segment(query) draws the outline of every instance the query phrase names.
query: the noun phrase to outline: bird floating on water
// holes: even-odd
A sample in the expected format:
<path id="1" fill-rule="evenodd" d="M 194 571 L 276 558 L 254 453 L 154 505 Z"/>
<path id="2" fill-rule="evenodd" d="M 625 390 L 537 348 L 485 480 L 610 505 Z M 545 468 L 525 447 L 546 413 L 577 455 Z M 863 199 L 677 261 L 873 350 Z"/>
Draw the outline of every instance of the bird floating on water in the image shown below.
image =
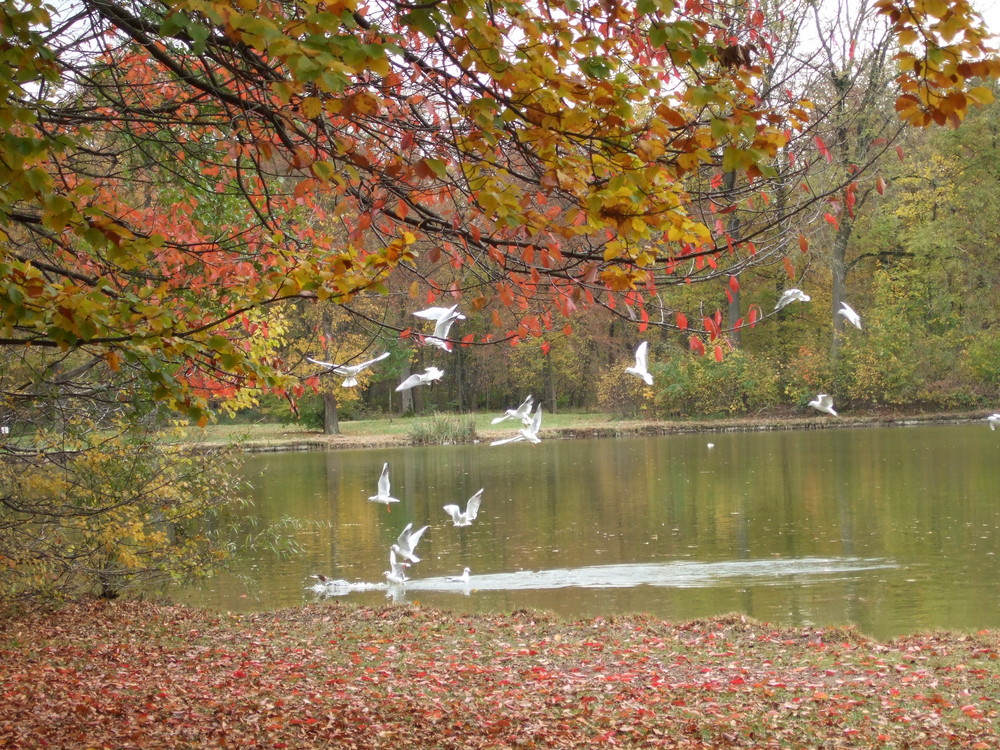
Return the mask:
<path id="1" fill-rule="evenodd" d="M 846 320 L 860 330 L 862 328 L 861 319 L 858 313 L 845 302 L 841 302 L 842 308 L 836 312 L 838 314 L 844 316 Z"/>
<path id="2" fill-rule="evenodd" d="M 986 421 L 989 423 L 990 429 L 995 431 L 1000 424 L 1000 412 L 989 415 L 986 417 Z"/>
<path id="3" fill-rule="evenodd" d="M 508 419 L 519 419 L 525 427 L 530 426 L 532 419 L 531 415 L 533 403 L 533 397 L 529 394 L 526 399 L 515 409 L 507 409 L 503 416 L 492 419 L 490 424 L 497 424 Z"/>
<path id="4" fill-rule="evenodd" d="M 417 386 L 430 384 L 432 382 L 440 380 L 444 373 L 444 371 L 430 365 L 423 373 L 417 373 L 410 376 L 396 387 L 397 392 L 411 389 Z"/>
<path id="5" fill-rule="evenodd" d="M 784 291 L 780 297 L 774 309 L 776 312 L 793 301 L 807 302 L 811 301 L 811 297 L 797 288 L 791 288 Z"/>
<path id="6" fill-rule="evenodd" d="M 391 551 L 396 553 L 410 562 L 415 563 L 420 562 L 420 558 L 416 557 L 414 553 L 415 548 L 421 537 L 429 526 L 425 526 L 416 531 L 411 531 L 413 524 L 409 522 L 399 536 L 396 543 L 391 546 Z"/>
<path id="7" fill-rule="evenodd" d="M 468 583 L 470 579 L 470 567 L 465 567 L 462 574 L 457 576 L 451 576 L 446 579 L 450 582 Z"/>
<path id="8" fill-rule="evenodd" d="M 831 396 L 826 394 L 819 394 L 814 400 L 810 401 L 808 405 L 818 410 L 832 415 L 837 417 L 837 413 L 834 409 L 833 400 Z"/>
<path id="9" fill-rule="evenodd" d="M 378 362 L 390 356 L 389 351 L 384 353 L 370 360 L 353 365 L 339 365 L 314 359 L 310 357 L 306 357 L 308 361 L 327 368 L 337 374 L 347 376 L 342 382 L 342 386 L 347 387 L 352 387 L 358 384 L 356 376 L 365 369 Z"/>
<path id="10" fill-rule="evenodd" d="M 385 504 L 388 511 L 391 503 L 395 503 L 400 502 L 398 498 L 391 497 L 389 473 L 389 465 L 385 462 L 378 481 L 376 495 L 369 496 L 368 501 Z"/>
<path id="11" fill-rule="evenodd" d="M 537 444 L 541 442 L 538 434 L 541 424 L 542 408 L 540 403 L 536 409 L 530 425 L 519 430 L 516 436 L 491 442 L 490 446 L 495 446 L 514 442 L 527 441 Z"/>
<path id="12" fill-rule="evenodd" d="M 635 365 L 625 369 L 626 373 L 634 374 L 644 380 L 647 385 L 653 385 L 653 379 L 647 368 L 647 362 L 648 342 L 644 341 L 637 347 L 635 354 Z"/>
<path id="13" fill-rule="evenodd" d="M 449 514 L 452 519 L 454 526 L 469 526 L 477 517 L 484 489 L 481 489 L 468 499 L 465 512 L 462 512 L 458 505 L 452 504 L 443 506 L 444 511 Z"/>

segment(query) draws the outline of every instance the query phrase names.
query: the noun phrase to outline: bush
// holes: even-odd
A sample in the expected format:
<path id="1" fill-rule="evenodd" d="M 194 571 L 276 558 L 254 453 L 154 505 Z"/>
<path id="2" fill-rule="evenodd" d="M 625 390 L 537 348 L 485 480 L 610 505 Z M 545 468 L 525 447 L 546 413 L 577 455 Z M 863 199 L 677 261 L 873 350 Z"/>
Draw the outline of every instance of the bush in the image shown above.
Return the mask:
<path id="1" fill-rule="evenodd" d="M 407 435 L 411 443 L 415 445 L 445 445 L 474 442 L 478 438 L 474 418 L 470 416 L 452 416 L 440 414 L 434 414 L 430 418 L 421 420 L 412 425 Z"/>
<path id="2" fill-rule="evenodd" d="M 596 387 L 598 406 L 602 411 L 625 417 L 652 416 L 653 406 L 653 388 L 634 375 L 625 372 L 625 365 L 604 372 L 598 379 Z"/>
<path id="3" fill-rule="evenodd" d="M 70 598 L 91 594 L 112 598 L 131 590 L 171 581 L 187 580 L 210 575 L 227 556 L 229 546 L 213 529 L 220 527 L 224 511 L 242 504 L 242 485 L 231 470 L 233 457 L 223 453 L 191 453 L 128 431 L 112 434 L 76 424 L 69 433 L 39 431 L 32 436 L 31 450 L 5 456 L 0 469 L 0 601 L 26 598 Z"/>
<path id="4" fill-rule="evenodd" d="M 750 413 L 780 403 L 779 379 L 775 368 L 770 362 L 741 350 L 735 350 L 726 354 L 720 363 L 710 356 L 697 357 L 678 350 L 674 355 L 651 366 L 654 377 L 655 402 L 658 413 L 664 416 L 700 416 L 724 413 L 730 415 Z"/>
<path id="5" fill-rule="evenodd" d="M 963 369 L 978 381 L 995 391 L 1000 389 L 1000 336 L 994 330 L 986 330 L 978 333 L 973 337 L 964 353 L 963 364 Z"/>

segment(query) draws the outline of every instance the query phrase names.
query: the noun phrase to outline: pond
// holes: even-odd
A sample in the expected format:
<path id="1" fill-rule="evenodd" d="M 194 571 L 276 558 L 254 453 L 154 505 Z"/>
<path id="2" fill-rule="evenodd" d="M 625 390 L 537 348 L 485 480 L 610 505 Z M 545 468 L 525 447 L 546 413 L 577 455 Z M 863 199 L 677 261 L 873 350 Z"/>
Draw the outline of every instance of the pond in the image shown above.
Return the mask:
<path id="1" fill-rule="evenodd" d="M 237 558 L 244 579 L 224 575 L 179 591 L 179 601 L 223 610 L 276 609 L 331 596 L 363 604 L 415 602 L 460 612 L 502 612 L 535 607 L 572 619 L 642 612 L 676 622 L 735 611 L 779 625 L 852 624 L 877 639 L 936 628 L 967 630 L 1000 627 L 1000 436 L 982 424 L 728 433 L 527 443 L 262 454 L 248 457 L 244 468 L 254 487 L 255 513 L 263 523 L 291 517 L 304 523 L 295 536 L 304 551 L 288 558 L 260 553 Z M 405 524 L 428 525 L 404 586 L 387 584 L 388 550 Z M 484 487 L 480 515 L 470 527 L 455 527 L 441 506 L 459 504 Z M 390 464 L 392 494 L 402 501 L 389 507 L 370 502 L 384 461 Z M 314 572 L 346 583 L 320 592 L 310 589 Z M 446 580 L 471 568 L 468 585 Z"/>

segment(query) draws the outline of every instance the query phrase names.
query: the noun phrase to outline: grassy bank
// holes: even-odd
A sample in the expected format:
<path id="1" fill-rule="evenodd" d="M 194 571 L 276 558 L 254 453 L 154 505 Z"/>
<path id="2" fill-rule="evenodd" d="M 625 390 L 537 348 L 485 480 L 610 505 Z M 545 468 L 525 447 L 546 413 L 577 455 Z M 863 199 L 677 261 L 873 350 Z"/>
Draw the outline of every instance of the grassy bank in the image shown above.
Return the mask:
<path id="1" fill-rule="evenodd" d="M 985 412 L 907 413 L 888 411 L 848 414 L 833 418 L 814 412 L 805 413 L 789 410 L 785 412 L 752 417 L 704 419 L 651 420 L 628 419 L 605 413 L 574 413 L 545 415 L 540 435 L 544 439 L 633 436 L 709 432 L 761 431 L 789 429 L 823 429 L 843 427 L 863 427 L 985 420 Z M 211 425 L 204 429 L 192 427 L 183 432 L 188 441 L 215 444 L 239 440 L 250 450 L 349 448 L 408 445 L 420 442 L 415 436 L 424 433 L 440 417 L 431 416 L 345 421 L 341 423 L 341 434 L 329 436 L 300 426 L 269 423 L 226 425 Z M 455 420 L 472 421 L 479 440 L 485 442 L 514 434 L 519 426 L 510 420 L 498 425 L 490 424 L 494 414 L 455 415 Z"/>
<path id="2" fill-rule="evenodd" d="M 453 616 L 415 606 L 367 609 L 331 603 L 272 613 L 234 616 L 135 602 L 82 604 L 57 612 L 0 621 L 0 745 L 13 748 L 158 748 L 169 747 L 314 748 L 327 747 L 448 748 L 537 747 L 804 748 L 1000 747 L 1000 640 L 997 633 L 915 636 L 880 644 L 843 629 L 779 629 L 733 616 L 678 625 L 638 616 L 567 623 L 539 614 Z"/>

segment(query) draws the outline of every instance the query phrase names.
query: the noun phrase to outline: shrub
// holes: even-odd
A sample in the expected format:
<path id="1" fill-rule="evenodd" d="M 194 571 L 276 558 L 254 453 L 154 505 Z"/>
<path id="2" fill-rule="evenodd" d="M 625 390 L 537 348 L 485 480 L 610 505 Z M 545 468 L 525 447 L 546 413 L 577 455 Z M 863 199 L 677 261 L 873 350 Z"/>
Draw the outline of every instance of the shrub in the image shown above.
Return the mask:
<path id="1" fill-rule="evenodd" d="M 623 366 L 618 366 L 613 369 L 606 370 L 597 380 L 596 389 L 598 405 L 602 411 L 626 417 L 651 416 L 653 409 L 653 397 L 654 387 L 647 386 L 644 381 L 632 374 L 626 373 Z"/>
<path id="2" fill-rule="evenodd" d="M 170 581 L 188 580 L 209 575 L 228 557 L 228 541 L 217 534 L 225 511 L 244 503 L 241 483 L 231 471 L 233 457 L 223 452 L 191 453 L 128 430 L 113 434 L 76 423 L 70 433 L 39 431 L 31 437 L 31 450 L 7 455 L 0 465 L 0 599 L 7 601 L 23 598 L 70 598 L 94 593 L 110 599 L 128 591 Z"/>
<path id="3" fill-rule="evenodd" d="M 444 445 L 473 442 L 478 438 L 474 418 L 470 416 L 453 416 L 441 414 L 435 414 L 428 418 L 420 420 L 413 424 L 407 434 L 411 443 L 415 445 Z"/>
<path id="4" fill-rule="evenodd" d="M 655 362 L 650 368 L 654 376 L 655 403 L 658 412 L 665 416 L 708 415 L 722 413 L 732 415 L 753 412 L 778 403 L 780 399 L 779 381 L 776 369 L 770 362 L 741 350 L 734 350 L 726 354 L 720 363 L 712 357 L 695 357 L 679 350 L 665 361 Z"/>

